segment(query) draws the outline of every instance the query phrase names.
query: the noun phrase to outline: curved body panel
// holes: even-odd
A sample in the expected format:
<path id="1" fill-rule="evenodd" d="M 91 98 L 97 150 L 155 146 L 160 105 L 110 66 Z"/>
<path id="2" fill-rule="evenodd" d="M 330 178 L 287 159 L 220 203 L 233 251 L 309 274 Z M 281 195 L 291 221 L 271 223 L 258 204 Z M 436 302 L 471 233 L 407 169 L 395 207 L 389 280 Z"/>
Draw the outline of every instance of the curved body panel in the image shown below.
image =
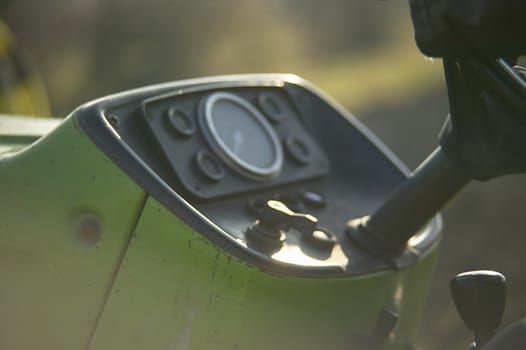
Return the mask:
<path id="1" fill-rule="evenodd" d="M 440 221 L 437 217 L 410 242 L 412 257 L 397 268 L 362 251 L 344 236 L 345 221 L 353 216 L 363 215 L 378 206 L 406 175 L 398 162 L 365 128 L 326 97 L 297 77 L 280 75 L 254 75 L 204 79 L 161 85 L 132 91 L 98 100 L 79 108 L 58 127 L 25 149 L 10 148 L 0 155 L 1 200 L 0 253 L 0 347 L 15 349 L 206 349 L 359 349 L 384 344 L 384 349 L 406 349 L 415 339 L 438 246 Z M 202 175 L 189 155 L 204 150 L 214 155 L 199 129 L 191 138 L 167 132 L 163 121 L 164 109 L 172 105 L 190 112 L 201 97 L 216 90 L 233 92 L 257 107 L 257 95 L 263 93 L 277 101 L 286 118 L 272 124 L 285 147 L 292 136 L 312 153 L 301 163 L 289 149 L 278 176 L 257 183 L 225 168 L 225 177 L 214 183 Z M 295 218 L 313 217 L 320 226 L 315 229 L 333 234 L 332 245 L 310 245 L 316 237 L 306 240 L 303 226 L 276 225 L 282 243 L 272 252 L 248 244 L 246 230 L 262 220 L 258 213 L 247 211 L 245 205 L 253 199 L 268 198 L 288 201 L 291 192 L 303 195 L 301 205 L 290 211 Z M 197 182 L 204 187 L 197 191 L 186 184 Z"/>

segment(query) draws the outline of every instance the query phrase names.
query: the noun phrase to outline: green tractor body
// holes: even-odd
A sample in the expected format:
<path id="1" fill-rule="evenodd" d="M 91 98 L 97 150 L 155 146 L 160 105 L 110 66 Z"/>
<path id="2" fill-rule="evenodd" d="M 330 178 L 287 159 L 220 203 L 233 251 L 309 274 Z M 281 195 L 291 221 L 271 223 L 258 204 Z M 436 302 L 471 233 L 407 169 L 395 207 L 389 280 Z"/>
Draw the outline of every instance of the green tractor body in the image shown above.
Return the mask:
<path id="1" fill-rule="evenodd" d="M 410 241 L 410 257 L 400 262 L 390 263 L 364 252 L 345 237 L 345 220 L 366 214 L 378 206 L 407 175 L 396 160 L 372 135 L 351 116 L 303 80 L 289 75 L 250 75 L 213 78 L 181 82 L 135 90 L 95 101 L 78 109 L 60 123 L 53 120 L 0 117 L 0 213 L 0 349 L 197 349 L 409 349 L 417 335 L 439 242 L 440 218 L 436 218 Z M 280 173 L 260 180 L 224 160 L 206 134 L 201 105 L 215 93 L 226 91 L 224 103 L 234 103 L 230 93 L 265 111 L 259 96 L 271 96 L 280 107 L 285 121 L 269 123 L 285 146 Z M 301 202 L 293 212 L 311 214 L 335 239 L 326 250 L 325 242 L 307 245 L 302 228 L 280 226 L 276 230 L 281 234 L 274 249 L 250 243 L 245 234 L 263 219 L 245 209 L 254 199 L 278 199 L 292 207 L 285 194 L 313 188 L 324 196 L 325 203 Z M 174 105 L 190 116 L 194 131 L 190 136 L 171 130 L 165 111 Z M 286 142 L 292 137 L 312 139 L 303 143 L 317 163 L 302 165 Z M 194 159 L 204 149 L 223 170 L 222 179 L 211 179 L 205 164 Z"/>

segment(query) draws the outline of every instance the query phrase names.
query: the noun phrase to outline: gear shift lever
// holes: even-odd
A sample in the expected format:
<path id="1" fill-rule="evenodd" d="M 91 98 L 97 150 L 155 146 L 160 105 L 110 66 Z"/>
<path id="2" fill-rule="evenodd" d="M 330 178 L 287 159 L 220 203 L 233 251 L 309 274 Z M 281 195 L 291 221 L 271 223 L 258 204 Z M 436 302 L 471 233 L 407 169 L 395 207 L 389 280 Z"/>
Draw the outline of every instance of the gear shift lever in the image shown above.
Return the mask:
<path id="1" fill-rule="evenodd" d="M 480 349 L 493 335 L 495 330 L 499 325 L 501 321 L 505 304 L 506 278 L 501 274 L 494 271 L 472 271 L 459 274 L 452 280 L 450 286 L 452 295 L 456 308 L 467 327 L 474 332 L 475 338 L 475 342 L 474 349 Z"/>

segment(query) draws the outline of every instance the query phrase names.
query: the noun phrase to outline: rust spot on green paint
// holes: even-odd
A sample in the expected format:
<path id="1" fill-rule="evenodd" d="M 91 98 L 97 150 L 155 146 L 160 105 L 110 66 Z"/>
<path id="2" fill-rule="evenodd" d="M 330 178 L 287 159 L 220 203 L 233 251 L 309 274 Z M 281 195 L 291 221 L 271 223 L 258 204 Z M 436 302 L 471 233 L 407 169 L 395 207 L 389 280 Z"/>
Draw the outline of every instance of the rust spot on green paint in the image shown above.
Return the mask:
<path id="1" fill-rule="evenodd" d="M 102 226 L 100 222 L 96 217 L 92 216 L 86 216 L 80 220 L 77 226 L 76 235 L 77 239 L 81 244 L 83 246 L 87 247 L 91 247 L 97 244 L 101 240 L 102 232 Z"/>

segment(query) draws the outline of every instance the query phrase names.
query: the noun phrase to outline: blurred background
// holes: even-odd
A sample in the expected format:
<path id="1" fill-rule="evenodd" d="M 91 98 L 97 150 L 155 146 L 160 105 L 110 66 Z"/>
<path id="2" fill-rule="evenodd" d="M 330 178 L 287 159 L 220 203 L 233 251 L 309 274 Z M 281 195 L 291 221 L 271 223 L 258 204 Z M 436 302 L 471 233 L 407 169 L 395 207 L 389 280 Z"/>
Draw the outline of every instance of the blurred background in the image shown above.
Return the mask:
<path id="1" fill-rule="evenodd" d="M 79 105 L 92 99 L 120 91 L 151 84 L 201 76 L 236 73 L 287 72 L 298 74 L 321 88 L 350 110 L 380 137 L 411 169 L 437 146 L 437 135 L 448 110 L 441 63 L 424 58 L 415 48 L 407 3 L 403 1 L 343 0 L 186 0 L 53 0 L 47 1 L 26 0 L 22 1 L 0 1 L 1 17 L 13 31 L 19 44 L 32 59 L 43 79 L 50 103 L 50 115 L 62 118 Z M 519 269 L 526 261 L 524 250 L 526 238 L 523 232 L 522 211 L 526 206 L 525 176 L 501 178 L 487 184 L 473 183 L 444 210 L 445 233 L 441 252 L 418 345 L 423 349 L 466 349 L 471 337 L 457 316 L 449 296 L 449 281 L 456 273 L 470 269 L 497 269 L 508 276 L 508 302 L 504 323 L 526 315 L 526 279 Z"/>

